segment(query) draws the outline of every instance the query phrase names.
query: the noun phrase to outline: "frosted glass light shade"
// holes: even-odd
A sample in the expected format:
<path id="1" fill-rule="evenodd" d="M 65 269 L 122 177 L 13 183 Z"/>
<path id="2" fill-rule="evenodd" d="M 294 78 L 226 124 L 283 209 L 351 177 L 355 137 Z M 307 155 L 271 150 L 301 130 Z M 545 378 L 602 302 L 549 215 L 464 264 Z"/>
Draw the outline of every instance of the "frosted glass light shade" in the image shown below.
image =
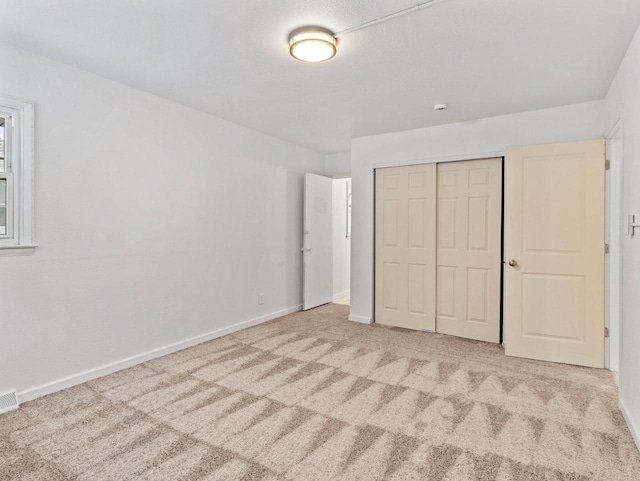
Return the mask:
<path id="1" fill-rule="evenodd" d="M 334 57 L 337 52 L 337 42 L 335 37 L 329 33 L 320 31 L 304 31 L 291 36 L 289 43 L 291 56 L 300 61 L 313 63 L 325 61 Z"/>

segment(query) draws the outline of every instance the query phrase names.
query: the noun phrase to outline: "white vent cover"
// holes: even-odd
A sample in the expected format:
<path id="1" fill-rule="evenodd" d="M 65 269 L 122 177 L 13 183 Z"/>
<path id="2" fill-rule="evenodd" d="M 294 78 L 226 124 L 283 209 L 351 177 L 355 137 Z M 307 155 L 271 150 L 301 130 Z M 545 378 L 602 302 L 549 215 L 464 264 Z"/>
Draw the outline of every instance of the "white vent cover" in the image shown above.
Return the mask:
<path id="1" fill-rule="evenodd" d="M 18 400 L 17 393 L 15 390 L 10 392 L 4 393 L 0 393 L 0 414 L 2 414 L 13 410 L 18 409 L 19 405 Z"/>

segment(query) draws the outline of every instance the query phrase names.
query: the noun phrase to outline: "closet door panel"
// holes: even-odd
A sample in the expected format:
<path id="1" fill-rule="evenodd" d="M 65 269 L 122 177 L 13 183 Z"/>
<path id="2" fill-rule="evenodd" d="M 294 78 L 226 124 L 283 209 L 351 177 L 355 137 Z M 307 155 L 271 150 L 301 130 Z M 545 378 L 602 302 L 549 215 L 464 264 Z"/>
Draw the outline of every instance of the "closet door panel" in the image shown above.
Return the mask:
<path id="1" fill-rule="evenodd" d="M 436 320 L 436 332 L 496 343 L 500 341 L 500 292 L 502 205 L 502 158 L 454 162 L 438 164 L 437 273 L 437 297 L 439 301 Z"/>
<path id="2" fill-rule="evenodd" d="M 436 164 L 376 169 L 375 260 L 375 322 L 392 326 L 421 330 L 435 330 L 435 268 L 436 178 Z"/>

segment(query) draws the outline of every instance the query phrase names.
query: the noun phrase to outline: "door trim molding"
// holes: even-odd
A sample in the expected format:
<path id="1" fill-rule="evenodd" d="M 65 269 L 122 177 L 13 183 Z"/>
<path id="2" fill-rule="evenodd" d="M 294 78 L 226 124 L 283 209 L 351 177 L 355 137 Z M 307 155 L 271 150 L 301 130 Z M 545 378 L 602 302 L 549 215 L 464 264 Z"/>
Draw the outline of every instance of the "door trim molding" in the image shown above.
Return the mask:
<path id="1" fill-rule="evenodd" d="M 611 160 L 609 189 L 606 193 L 609 208 L 605 213 L 609 220 L 609 226 L 608 237 L 610 246 L 608 275 L 608 283 L 605 288 L 609 303 L 608 310 L 605 314 L 605 324 L 610 330 L 608 355 L 605 359 L 605 367 L 615 372 L 619 372 L 620 360 L 620 340 L 622 336 L 621 310 L 622 300 L 622 260 L 621 256 L 622 240 L 621 230 L 622 226 L 622 184 L 624 159 L 623 120 L 621 116 L 605 136 L 606 142 L 606 157 Z M 612 141 L 618 141 L 613 153 L 615 158 L 610 159 L 609 155 Z"/>
<path id="2" fill-rule="evenodd" d="M 498 157 L 504 157 L 505 150 L 500 150 L 500 151 L 476 153 L 472 154 L 464 154 L 444 156 L 429 157 L 410 160 L 406 160 L 399 162 L 386 162 L 376 163 L 372 165 L 374 171 L 380 168 L 397 167 L 414 165 L 450 162 L 472 160 L 480 160 Z"/>

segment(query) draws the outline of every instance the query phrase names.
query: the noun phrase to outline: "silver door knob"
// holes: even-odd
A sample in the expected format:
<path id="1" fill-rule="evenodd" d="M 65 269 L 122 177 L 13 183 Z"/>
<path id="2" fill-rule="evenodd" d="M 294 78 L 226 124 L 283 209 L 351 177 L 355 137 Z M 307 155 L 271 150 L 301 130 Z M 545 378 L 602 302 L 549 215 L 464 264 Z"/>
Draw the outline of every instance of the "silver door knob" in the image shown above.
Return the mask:
<path id="1" fill-rule="evenodd" d="M 517 261 L 513 259 L 512 259 L 508 262 L 509 266 L 514 267 L 518 265 Z"/>

